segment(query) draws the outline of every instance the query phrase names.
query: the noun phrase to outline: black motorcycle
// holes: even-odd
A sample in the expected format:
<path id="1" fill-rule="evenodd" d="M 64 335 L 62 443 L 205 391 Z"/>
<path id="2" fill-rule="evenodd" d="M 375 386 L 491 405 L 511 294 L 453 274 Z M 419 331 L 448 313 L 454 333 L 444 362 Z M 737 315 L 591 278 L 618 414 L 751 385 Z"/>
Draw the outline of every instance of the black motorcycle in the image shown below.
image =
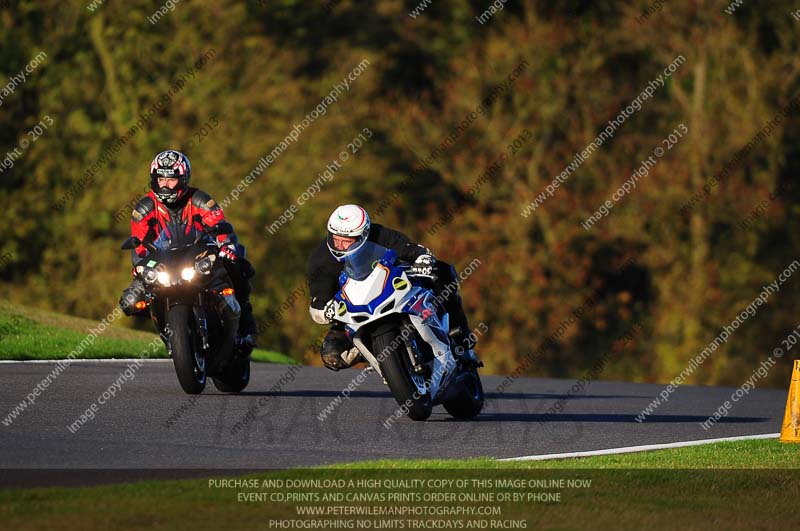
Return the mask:
<path id="1" fill-rule="evenodd" d="M 127 238 L 121 249 L 128 250 L 143 245 L 149 253 L 135 263 L 135 276 L 145 285 L 145 299 L 136 304 L 136 310 L 144 314 L 148 309 L 156 330 L 164 341 L 171 357 L 181 386 L 187 394 L 200 394 L 205 387 L 207 376 L 211 376 L 216 388 L 223 392 L 240 392 L 248 385 L 250 377 L 250 351 L 239 349 L 237 340 L 238 314 L 234 316 L 229 305 L 236 304 L 225 269 L 218 256 L 218 249 L 213 237 L 234 232 L 232 226 L 225 221 L 207 230 L 197 230 L 194 225 L 172 224 L 164 229 L 155 241 L 142 241 L 135 237 Z"/>

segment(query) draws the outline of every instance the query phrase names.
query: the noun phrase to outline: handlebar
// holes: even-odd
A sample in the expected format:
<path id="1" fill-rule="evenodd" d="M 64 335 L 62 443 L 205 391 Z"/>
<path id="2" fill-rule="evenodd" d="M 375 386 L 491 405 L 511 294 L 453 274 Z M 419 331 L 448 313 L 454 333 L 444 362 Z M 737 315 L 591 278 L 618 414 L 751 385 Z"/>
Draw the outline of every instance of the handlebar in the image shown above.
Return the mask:
<path id="1" fill-rule="evenodd" d="M 204 237 L 209 236 L 213 237 L 225 234 L 230 234 L 234 232 L 232 225 L 228 221 L 223 221 L 214 226 L 207 228 L 201 224 L 203 230 L 198 235 L 193 244 L 198 245 Z M 134 249 L 140 246 L 144 246 L 149 252 L 157 252 L 158 250 L 154 245 L 152 240 L 144 241 L 135 236 L 131 236 L 123 242 L 121 249 L 126 250 Z M 199 215 L 194 217 L 199 218 Z"/>

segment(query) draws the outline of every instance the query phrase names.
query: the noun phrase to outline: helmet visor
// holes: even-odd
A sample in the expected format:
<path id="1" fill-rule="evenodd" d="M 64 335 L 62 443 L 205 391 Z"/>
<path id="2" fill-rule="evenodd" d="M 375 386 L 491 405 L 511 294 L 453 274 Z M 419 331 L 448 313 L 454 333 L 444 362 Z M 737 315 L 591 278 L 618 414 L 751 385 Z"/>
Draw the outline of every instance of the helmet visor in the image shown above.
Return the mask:
<path id="1" fill-rule="evenodd" d="M 331 253 L 337 260 L 342 261 L 348 256 L 354 253 L 363 245 L 367 238 L 363 234 L 356 237 L 335 234 L 328 232 L 327 245 Z"/>

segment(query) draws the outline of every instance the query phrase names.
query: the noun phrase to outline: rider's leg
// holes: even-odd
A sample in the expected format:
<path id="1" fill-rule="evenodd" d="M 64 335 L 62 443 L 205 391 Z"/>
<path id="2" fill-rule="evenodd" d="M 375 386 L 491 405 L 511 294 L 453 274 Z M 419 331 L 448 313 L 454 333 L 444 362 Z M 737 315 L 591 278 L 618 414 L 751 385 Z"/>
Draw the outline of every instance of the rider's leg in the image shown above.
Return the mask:
<path id="1" fill-rule="evenodd" d="M 149 307 L 150 315 L 156 329 L 159 333 L 160 338 L 162 339 L 169 354 L 172 355 L 171 348 L 169 341 L 169 335 L 165 328 L 166 324 L 164 301 L 162 298 L 155 298 Z"/>
<path id="2" fill-rule="evenodd" d="M 222 292 L 225 288 L 232 287 L 232 283 L 225 269 L 223 268 L 215 268 L 212 273 L 212 277 L 207 287 L 211 291 L 216 293 L 213 303 L 216 310 L 222 322 L 224 333 L 224 337 L 222 342 L 223 348 L 218 352 L 217 363 L 220 371 L 231 358 L 241 315 L 241 307 L 235 295 L 235 287 L 234 294 L 226 295 Z"/>
<path id="3" fill-rule="evenodd" d="M 436 285 L 437 297 L 442 301 L 442 305 L 449 315 L 451 330 L 458 328 L 462 331 L 456 338 L 465 350 L 470 350 L 475 347 L 475 343 L 470 340 L 470 329 L 467 317 L 464 311 L 461 297 L 458 288 L 458 279 L 454 267 L 446 262 L 441 261 L 437 261 L 436 266 L 436 270 L 437 280 Z"/>
<path id="4" fill-rule="evenodd" d="M 249 299 L 251 291 L 251 287 L 249 279 L 254 275 L 254 270 L 251 264 L 245 258 L 241 258 L 234 263 L 225 261 L 225 268 L 228 273 L 234 288 L 236 297 L 241 307 L 241 314 L 239 324 L 238 333 L 240 338 L 247 338 L 250 336 L 249 342 L 253 342 L 252 336 L 256 334 L 257 329 L 255 320 L 253 316 L 252 307 Z"/>
<path id="5" fill-rule="evenodd" d="M 159 299 L 155 299 L 149 306 L 142 310 L 137 310 L 135 307 L 136 303 L 145 301 L 146 298 L 144 284 L 138 278 L 133 280 L 130 286 L 124 290 L 119 302 L 120 307 L 125 315 L 130 316 L 134 315 L 147 316 L 149 315 L 167 350 L 171 354 L 171 348 L 168 340 L 168 336 L 164 328 L 166 322 L 165 318 L 163 305 Z"/>
<path id="6" fill-rule="evenodd" d="M 147 315 L 147 310 L 137 310 L 135 307 L 136 303 L 145 300 L 145 290 L 142 281 L 135 277 L 129 286 L 123 291 L 119 301 L 120 308 L 126 316 L 131 316 L 139 313 L 142 315 Z"/>

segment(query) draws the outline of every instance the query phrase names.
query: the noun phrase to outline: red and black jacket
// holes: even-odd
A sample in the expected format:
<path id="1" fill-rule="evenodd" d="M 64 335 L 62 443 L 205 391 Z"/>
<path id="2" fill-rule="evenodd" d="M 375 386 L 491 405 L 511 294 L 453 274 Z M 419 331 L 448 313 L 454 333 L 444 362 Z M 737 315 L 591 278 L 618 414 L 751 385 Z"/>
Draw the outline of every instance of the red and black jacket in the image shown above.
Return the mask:
<path id="1" fill-rule="evenodd" d="M 131 214 L 131 234 L 143 241 L 148 240 L 154 240 L 169 225 L 181 224 L 192 225 L 199 230 L 212 227 L 225 220 L 223 210 L 207 193 L 195 188 L 189 188 L 187 194 L 176 204 L 170 207 L 158 200 L 152 191 L 138 201 Z M 236 237 L 233 233 L 217 236 L 217 241 L 220 246 L 229 243 L 236 243 Z M 141 257 L 147 254 L 145 246 L 140 246 L 135 249 L 135 254 Z"/>

